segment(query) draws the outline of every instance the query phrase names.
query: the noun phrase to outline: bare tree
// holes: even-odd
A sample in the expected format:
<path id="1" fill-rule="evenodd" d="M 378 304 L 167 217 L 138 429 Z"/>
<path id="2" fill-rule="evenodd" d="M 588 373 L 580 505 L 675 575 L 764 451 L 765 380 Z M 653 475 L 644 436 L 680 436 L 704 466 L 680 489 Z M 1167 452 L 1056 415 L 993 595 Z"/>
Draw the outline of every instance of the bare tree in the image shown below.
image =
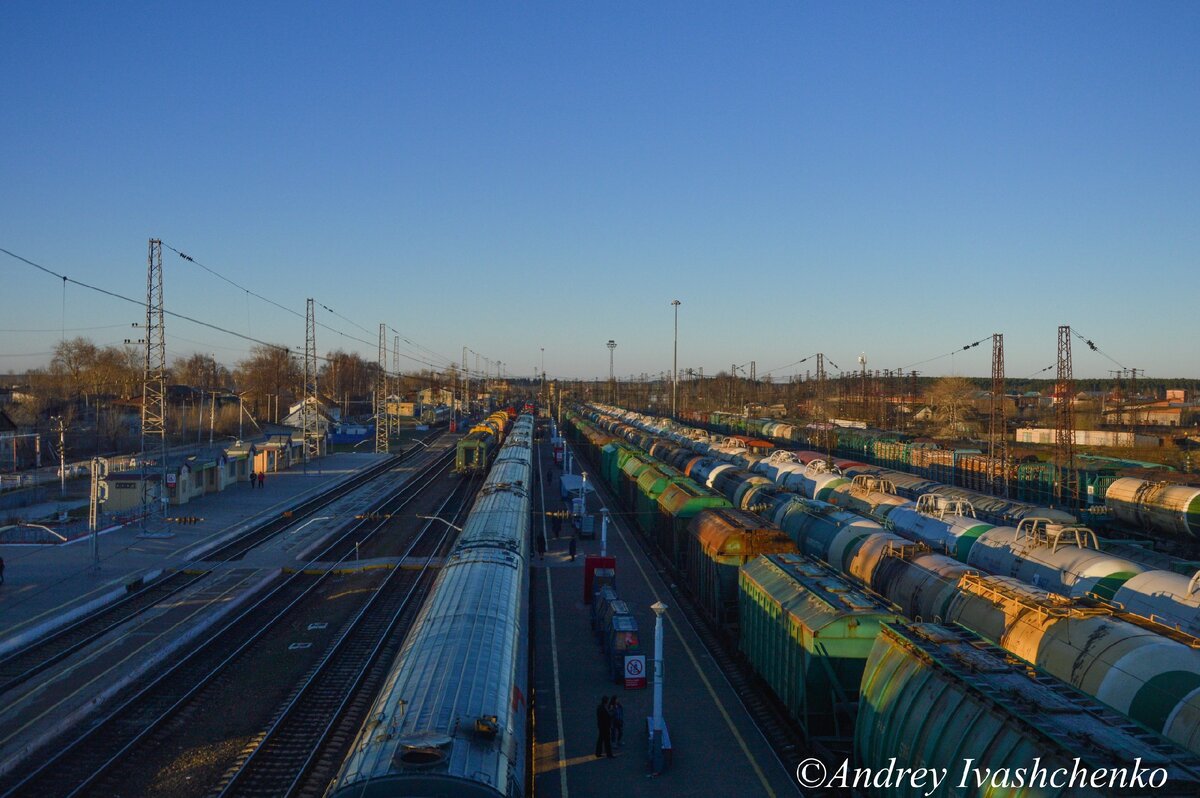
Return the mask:
<path id="1" fill-rule="evenodd" d="M 247 392 L 246 401 L 256 416 L 263 417 L 271 397 L 280 397 L 276 400 L 281 408 L 286 408 L 297 395 L 302 377 L 300 365 L 296 357 L 286 348 L 278 346 L 256 345 L 252 350 L 250 357 L 237 365 L 236 382 L 239 390 Z"/>
<path id="2" fill-rule="evenodd" d="M 952 437 L 971 434 L 978 430 L 969 417 L 974 405 L 974 398 L 977 388 L 971 381 L 961 377 L 944 377 L 937 380 L 929 391 L 926 398 L 933 410 L 939 434 Z"/>

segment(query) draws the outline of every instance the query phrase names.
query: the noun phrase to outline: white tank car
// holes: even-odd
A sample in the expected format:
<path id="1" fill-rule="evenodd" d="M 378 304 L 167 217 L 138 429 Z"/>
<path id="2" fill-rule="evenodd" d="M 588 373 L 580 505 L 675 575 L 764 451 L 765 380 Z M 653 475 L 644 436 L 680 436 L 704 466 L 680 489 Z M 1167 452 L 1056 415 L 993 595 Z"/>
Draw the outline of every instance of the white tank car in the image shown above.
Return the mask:
<path id="1" fill-rule="evenodd" d="M 1200 536 L 1200 488 L 1163 482 L 1155 482 L 1129 477 L 1116 479 L 1105 492 L 1105 505 L 1117 519 L 1133 527 L 1185 539 L 1194 539 Z"/>
<path id="2" fill-rule="evenodd" d="M 1190 576 L 1162 570 L 1153 570 L 1136 575 L 1121 585 L 1113 597 L 1113 602 L 1127 611 L 1181 630 L 1195 636 L 1200 636 L 1200 572 Z"/>
<path id="3" fill-rule="evenodd" d="M 1095 533 L 1085 527 L 1054 524 L 1040 518 L 1026 518 L 1015 527 L 995 527 L 978 536 L 967 557 L 967 563 L 982 571 L 1000 576 L 1015 577 L 1032 586 L 1065 596 L 1081 597 L 1091 593 L 1107 600 L 1129 579 L 1147 570 L 1136 562 L 1101 551 Z"/>
<path id="4" fill-rule="evenodd" d="M 1197 641 L 1185 635 L 1171 637 L 1114 616 L 1103 608 L 1078 606 L 1073 600 L 1029 587 L 1013 579 L 967 574 L 960 579 L 960 592 L 951 605 L 947 618 L 999 643 L 1004 648 L 1196 753 L 1200 753 L 1200 652 L 1192 645 Z"/>

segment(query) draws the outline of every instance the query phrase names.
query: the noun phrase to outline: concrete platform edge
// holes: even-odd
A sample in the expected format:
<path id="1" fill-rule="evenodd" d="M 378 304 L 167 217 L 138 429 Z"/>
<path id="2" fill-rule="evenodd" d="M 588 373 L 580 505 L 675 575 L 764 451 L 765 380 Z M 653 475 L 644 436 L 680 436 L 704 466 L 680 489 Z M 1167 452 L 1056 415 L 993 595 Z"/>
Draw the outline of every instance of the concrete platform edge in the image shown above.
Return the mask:
<path id="1" fill-rule="evenodd" d="M 268 569 L 266 574 L 231 601 L 217 604 L 214 612 L 194 625 L 171 643 L 157 650 L 155 654 L 127 672 L 122 677 L 95 696 L 89 703 L 72 712 L 57 719 L 57 722 L 0 762 L 0 774 L 6 774 L 13 768 L 34 754 L 41 748 L 98 710 L 116 694 L 191 641 L 195 639 L 260 592 L 264 587 L 281 574 L 280 569 Z"/>

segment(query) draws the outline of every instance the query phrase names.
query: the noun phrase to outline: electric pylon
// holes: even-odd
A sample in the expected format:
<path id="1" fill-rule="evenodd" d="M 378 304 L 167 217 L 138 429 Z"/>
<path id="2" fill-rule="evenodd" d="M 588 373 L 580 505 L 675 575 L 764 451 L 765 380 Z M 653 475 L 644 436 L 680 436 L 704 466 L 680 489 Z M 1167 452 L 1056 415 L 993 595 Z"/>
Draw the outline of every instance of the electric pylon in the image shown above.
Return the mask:
<path id="1" fill-rule="evenodd" d="M 145 342 L 145 354 L 143 379 L 142 430 L 142 459 L 144 465 L 149 443 L 157 452 L 159 470 L 162 476 L 160 484 L 161 498 L 166 498 L 167 441 L 166 432 L 166 383 L 165 311 L 164 313 L 162 246 L 160 239 L 149 239 Z M 165 502 L 159 501 L 157 510 L 165 512 Z"/>
<path id="2" fill-rule="evenodd" d="M 1071 347 L 1071 327 L 1062 324 L 1058 330 L 1057 388 L 1055 465 L 1058 471 L 1055 496 L 1058 500 L 1073 507 L 1078 500 L 1076 485 L 1074 431 L 1074 386 Z"/>
<path id="3" fill-rule="evenodd" d="M 306 339 L 303 371 L 304 387 L 301 409 L 301 423 L 306 463 L 320 456 L 320 439 L 317 422 L 318 405 L 317 362 L 317 353 L 315 339 L 315 319 L 314 300 L 310 297 L 307 301 L 306 324 Z"/>
<path id="4" fill-rule="evenodd" d="M 389 447 L 386 407 L 386 374 L 387 358 L 386 335 L 386 324 L 381 323 L 379 329 L 378 358 L 377 363 L 378 367 L 375 392 L 375 453 L 388 453 Z"/>
<path id="5" fill-rule="evenodd" d="M 991 402 L 989 425 L 989 479 L 993 491 L 999 496 L 1007 496 L 1008 492 L 1007 466 L 1008 468 L 1007 425 L 1005 399 L 1005 378 L 1003 333 L 993 333 L 993 340 Z"/>

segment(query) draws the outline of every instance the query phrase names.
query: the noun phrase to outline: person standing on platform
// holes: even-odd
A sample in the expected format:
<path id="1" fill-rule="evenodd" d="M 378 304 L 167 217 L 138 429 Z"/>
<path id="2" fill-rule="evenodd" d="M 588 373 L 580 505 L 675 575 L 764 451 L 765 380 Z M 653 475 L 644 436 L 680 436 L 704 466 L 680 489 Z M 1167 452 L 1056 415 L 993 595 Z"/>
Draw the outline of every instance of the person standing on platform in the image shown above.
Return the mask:
<path id="1" fill-rule="evenodd" d="M 576 557 L 577 545 L 577 539 L 573 534 L 569 543 L 569 552 L 571 561 L 575 561 Z"/>
<path id="2" fill-rule="evenodd" d="M 598 734 L 595 752 L 595 757 L 599 758 L 603 755 L 602 748 L 610 759 L 614 757 L 611 746 L 611 716 L 609 711 L 607 698 L 602 696 L 596 711 Z"/>
<path id="3" fill-rule="evenodd" d="M 539 558 L 544 559 L 546 548 L 546 542 L 544 536 L 540 534 L 536 534 L 536 547 Z"/>
<path id="4" fill-rule="evenodd" d="M 4 584 L 4 574 L 5 564 L 4 559 L 0 556 L 0 585 Z"/>
<path id="5" fill-rule="evenodd" d="M 255 486 L 256 474 L 254 471 L 250 471 L 249 478 L 249 484 L 251 489 L 254 489 Z"/>
<path id="6" fill-rule="evenodd" d="M 610 702 L 610 710 L 612 718 L 612 723 L 611 738 L 614 745 L 623 745 L 624 708 L 620 702 L 617 695 L 613 695 Z"/>
<path id="7" fill-rule="evenodd" d="M 260 489 L 264 487 L 265 472 L 259 472 L 257 476 L 258 486 Z"/>
<path id="8" fill-rule="evenodd" d="M 552 525 L 554 533 L 554 538 L 557 539 L 560 537 L 560 533 L 562 525 L 562 520 L 559 516 L 554 516 L 552 520 Z"/>

